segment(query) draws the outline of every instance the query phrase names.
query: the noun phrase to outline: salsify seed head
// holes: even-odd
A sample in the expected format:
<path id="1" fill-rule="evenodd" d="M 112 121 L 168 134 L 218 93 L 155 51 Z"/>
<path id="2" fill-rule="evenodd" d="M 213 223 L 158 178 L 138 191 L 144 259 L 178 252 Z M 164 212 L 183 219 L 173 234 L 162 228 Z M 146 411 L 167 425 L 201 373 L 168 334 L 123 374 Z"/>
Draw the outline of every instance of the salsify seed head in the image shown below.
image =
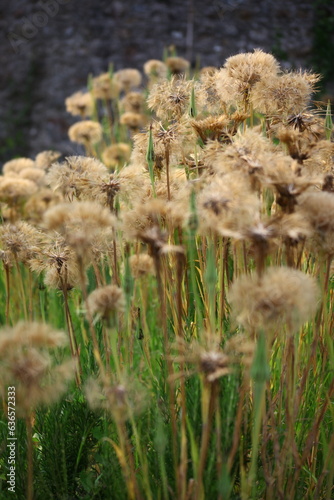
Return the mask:
<path id="1" fill-rule="evenodd" d="M 141 113 L 144 111 L 145 102 L 145 98 L 143 94 L 138 92 L 129 92 L 129 93 L 125 95 L 123 99 L 121 100 L 121 104 L 124 109 L 124 111 L 128 112 Z"/>
<path id="2" fill-rule="evenodd" d="M 134 278 L 139 278 L 146 275 L 151 274 L 155 274 L 155 270 L 153 258 L 147 254 L 142 253 L 140 254 L 132 255 L 129 259 L 129 266 L 130 264 L 131 273 Z"/>
<path id="3" fill-rule="evenodd" d="M 204 379 L 206 383 L 213 383 L 223 376 L 225 376 L 233 372 L 232 359 L 221 347 L 217 335 L 210 335 L 206 332 L 204 332 L 203 336 L 206 340 L 205 345 L 201 345 L 198 341 L 192 341 L 189 345 L 184 339 L 178 338 L 176 343 L 178 354 L 172 357 L 173 361 L 186 363 L 193 366 L 192 371 L 179 374 L 182 376 L 189 375 L 195 373 L 200 374 Z"/>
<path id="4" fill-rule="evenodd" d="M 78 257 L 88 256 L 91 252 L 101 231 L 109 229 L 111 230 L 115 223 L 115 218 L 107 208 L 103 207 L 98 202 L 83 201 L 82 202 L 62 203 L 51 208 L 44 214 L 44 224 L 47 229 L 56 231 L 62 235 L 69 246 L 74 249 Z"/>
<path id="5" fill-rule="evenodd" d="M 267 79 L 258 81 L 252 91 L 251 99 L 255 110 L 259 111 L 266 114 L 279 114 L 286 117 L 292 114 L 299 113 L 308 106 L 311 96 L 315 89 L 316 74 L 312 79 L 308 73 L 296 72 L 292 72 L 279 75 L 274 75 Z"/>
<path id="6" fill-rule="evenodd" d="M 35 167 L 38 168 L 45 170 L 48 170 L 52 163 L 56 161 L 61 155 L 62 154 L 58 151 L 51 150 L 47 150 L 41 152 L 36 155 L 35 162 Z"/>
<path id="7" fill-rule="evenodd" d="M 113 80 L 119 85 L 121 90 L 127 93 L 131 90 L 140 86 L 142 79 L 141 73 L 136 69 L 130 68 L 127 68 L 116 71 L 113 76 Z"/>
<path id="8" fill-rule="evenodd" d="M 313 230 L 313 236 L 310 242 L 311 249 L 319 251 L 329 256 L 334 256 L 334 197 L 332 192 L 321 191 L 321 192 L 316 191 L 314 192 L 307 192 L 300 197 L 298 201 L 298 205 L 296 209 L 297 213 L 304 217 Z"/>
<path id="9" fill-rule="evenodd" d="M 92 92 L 94 97 L 98 99 L 105 99 L 110 100 L 118 98 L 121 90 L 120 84 L 114 80 L 108 72 L 100 75 L 92 79 Z"/>
<path id="10" fill-rule="evenodd" d="M 147 120 L 146 116 L 140 113 L 131 111 L 126 111 L 128 112 L 123 113 L 120 118 L 120 123 L 125 126 L 129 128 L 132 132 L 138 132 L 140 128 L 144 127 L 145 123 L 146 125 Z"/>
<path id="11" fill-rule="evenodd" d="M 158 117 L 163 120 L 174 119 L 180 119 L 183 114 L 187 112 L 189 105 L 192 89 L 194 85 L 194 82 L 183 78 L 176 78 L 175 76 L 169 81 L 164 81 L 153 86 L 151 90 L 147 101 L 148 107 L 154 111 Z"/>
<path id="12" fill-rule="evenodd" d="M 265 82 L 269 77 L 276 76 L 279 70 L 279 64 L 273 56 L 257 49 L 252 53 L 243 53 L 232 56 L 227 59 L 223 67 L 218 73 L 216 77 L 216 87 L 219 97 L 222 101 L 237 107 L 243 105 L 246 109 L 249 104 L 254 86 L 261 81 Z"/>
<path id="13" fill-rule="evenodd" d="M 123 290 L 119 287 L 115 285 L 108 285 L 95 289 L 88 297 L 88 302 L 87 307 L 92 315 L 102 319 L 108 322 L 113 319 L 115 313 L 124 311 L 125 305 L 125 298 Z"/>
<path id="14" fill-rule="evenodd" d="M 102 155 L 102 159 L 104 163 L 108 168 L 112 169 L 119 166 L 122 167 L 129 161 L 131 153 L 131 149 L 129 144 L 121 143 L 114 144 L 109 146 L 104 149 Z"/>
<path id="15" fill-rule="evenodd" d="M 81 116 L 82 118 L 87 117 L 91 117 L 93 113 L 94 105 L 93 95 L 89 92 L 83 92 L 79 91 L 69 97 L 65 100 L 66 110 L 71 114 L 75 116 Z"/>
<path id="16" fill-rule="evenodd" d="M 229 293 L 229 298 L 236 320 L 249 331 L 261 328 L 271 331 L 282 326 L 282 322 L 287 322 L 290 333 L 308 320 L 312 318 L 316 311 L 318 302 L 319 292 L 315 278 L 295 269 L 282 267 L 271 267 L 266 270 L 260 279 L 256 274 L 239 276 L 233 283 Z"/>
<path id="17" fill-rule="evenodd" d="M 44 186 L 45 184 L 45 171 L 39 168 L 25 168 L 20 171 L 18 179 L 25 179 L 30 180 L 35 183 L 39 186 Z"/>
<path id="18" fill-rule="evenodd" d="M 176 56 L 166 57 L 165 63 L 171 73 L 174 75 L 182 74 L 188 70 L 190 66 L 190 62 L 184 58 Z"/>
<path id="19" fill-rule="evenodd" d="M 80 198 L 92 185 L 108 178 L 108 170 L 104 164 L 95 158 L 80 156 L 71 156 L 66 158 L 64 162 L 58 162 L 53 164 L 46 177 L 47 184 L 55 191 L 62 194 L 67 199 L 71 201 L 75 198 Z"/>
<path id="20" fill-rule="evenodd" d="M 0 387 L 3 397 L 7 386 L 15 386 L 16 394 L 16 407 L 20 415 L 27 416 L 40 404 L 49 404 L 58 399 L 66 389 L 67 382 L 74 377 L 74 364 L 67 361 L 56 366 L 53 362 L 51 351 L 67 344 L 67 339 L 64 332 L 55 330 L 47 324 L 34 322 L 21 322 L 12 327 L 6 327 L 0 330 Z"/>
<path id="21" fill-rule="evenodd" d="M 157 81 L 165 79 L 167 76 L 167 67 L 165 63 L 159 60 L 153 59 L 151 59 L 146 62 L 143 67 L 145 75 L 149 78 L 150 82 L 157 82 Z"/>
<path id="22" fill-rule="evenodd" d="M 23 202 L 36 192 L 38 188 L 36 183 L 31 180 L 22 178 L 7 176 L 0 176 L 0 201 L 5 202 L 9 205 L 14 205 Z"/>
<path id="23" fill-rule="evenodd" d="M 102 126 L 97 122 L 90 120 L 87 120 L 76 123 L 69 128 L 68 134 L 71 141 L 86 145 L 85 144 L 89 143 L 90 144 L 94 144 L 100 141 L 102 137 Z"/>
<path id="24" fill-rule="evenodd" d="M 85 385 L 85 393 L 89 406 L 93 409 L 104 409 L 118 422 L 125 423 L 128 419 L 138 415 L 144 411 L 148 402 L 148 390 L 137 378 L 123 374 L 119 380 L 114 375 L 105 380 L 90 378 Z"/>
<path id="25" fill-rule="evenodd" d="M 11 160 L 3 164 L 2 172 L 4 176 L 11 173 L 19 173 L 22 169 L 27 168 L 32 168 L 35 166 L 35 162 L 31 159 L 22 157 L 23 158 L 19 158 Z"/>
<path id="26" fill-rule="evenodd" d="M 1 247 L 6 253 L 8 259 L 12 262 L 18 261 L 26 263 L 40 252 L 41 245 L 45 239 L 43 233 L 30 224 L 24 221 L 19 221 L 14 224 L 7 223 L 0 226 L 0 243 Z"/>
<path id="27" fill-rule="evenodd" d="M 64 201 L 62 196 L 60 192 L 55 192 L 48 188 L 44 187 L 39 189 L 36 193 L 32 195 L 26 203 L 25 208 L 26 219 L 31 222 L 35 224 L 40 224 L 42 220 L 43 216 L 47 209 Z"/>

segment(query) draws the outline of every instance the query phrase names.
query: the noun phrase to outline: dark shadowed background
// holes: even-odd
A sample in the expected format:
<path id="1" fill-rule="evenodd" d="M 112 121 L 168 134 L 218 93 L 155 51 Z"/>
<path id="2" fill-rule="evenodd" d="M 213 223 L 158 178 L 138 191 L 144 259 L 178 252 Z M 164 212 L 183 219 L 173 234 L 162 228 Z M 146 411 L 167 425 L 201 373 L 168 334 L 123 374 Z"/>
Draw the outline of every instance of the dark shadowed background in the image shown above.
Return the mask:
<path id="1" fill-rule="evenodd" d="M 85 88 L 89 74 L 97 75 L 108 70 L 109 63 L 113 63 L 115 70 L 128 67 L 140 69 L 149 58 L 161 59 L 165 48 L 174 44 L 178 54 L 191 60 L 193 66 L 222 65 L 228 56 L 257 48 L 273 53 L 285 69 L 308 68 L 323 73 L 322 98 L 332 98 L 334 93 L 334 2 L 330 0 L 274 0 L 178 0 L 30 0 L 0 0 L 1 53 L 0 92 L 1 111 L 0 130 L 0 163 L 17 156 L 33 156 L 43 149 L 57 149 L 64 153 L 73 153 L 76 147 L 67 139 L 67 129 L 75 120 L 65 112 L 64 99 L 76 91 Z"/>

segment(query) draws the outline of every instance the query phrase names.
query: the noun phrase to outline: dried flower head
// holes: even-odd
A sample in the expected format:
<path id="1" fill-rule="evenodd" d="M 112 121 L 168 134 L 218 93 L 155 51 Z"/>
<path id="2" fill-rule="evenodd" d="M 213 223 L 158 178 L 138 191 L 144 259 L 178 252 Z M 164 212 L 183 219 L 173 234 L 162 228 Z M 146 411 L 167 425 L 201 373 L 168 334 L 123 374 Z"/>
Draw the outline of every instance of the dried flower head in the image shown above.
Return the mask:
<path id="1" fill-rule="evenodd" d="M 107 208 L 102 207 L 99 203 L 86 201 L 82 202 L 62 203 L 47 210 L 44 216 L 44 223 L 48 229 L 58 231 L 64 238 L 66 243 L 75 250 L 76 254 L 81 257 L 87 254 L 95 244 L 95 241 L 101 230 L 111 228 L 115 223 L 115 219 Z"/>
<path id="2" fill-rule="evenodd" d="M 258 198 L 256 194 L 251 192 L 246 177 L 246 179 L 235 173 L 223 176 L 222 178 L 216 177 L 202 189 L 198 196 L 198 213 L 201 231 L 205 231 L 209 229 L 222 235 L 238 237 L 258 219 L 260 206 Z"/>
<path id="3" fill-rule="evenodd" d="M 150 194 L 151 184 L 148 172 L 145 168 L 145 166 L 140 165 L 140 163 L 135 164 L 131 164 L 121 169 L 117 176 L 120 182 L 120 192 L 122 200 L 126 203 L 127 207 L 132 206 L 144 199 Z"/>
<path id="4" fill-rule="evenodd" d="M 218 140 L 221 142 L 231 142 L 229 137 L 230 133 L 229 128 L 230 122 L 230 118 L 226 115 L 219 115 L 217 116 L 210 116 L 206 118 L 202 119 L 195 119 L 190 122 L 192 126 L 200 137 L 204 144 L 209 140 Z"/>
<path id="5" fill-rule="evenodd" d="M 144 95 L 138 92 L 129 92 L 129 93 L 125 95 L 121 101 L 121 104 L 124 109 L 125 112 L 131 112 L 140 114 L 143 113 L 145 104 L 145 99 Z"/>
<path id="6" fill-rule="evenodd" d="M 165 79 L 167 76 L 167 67 L 165 63 L 159 60 L 152 59 L 147 61 L 144 65 L 144 72 L 146 75 L 150 80 L 152 82 L 156 83 L 157 81 Z"/>
<path id="7" fill-rule="evenodd" d="M 300 113 L 308 106 L 311 95 L 315 89 L 315 83 L 314 79 L 317 80 L 316 75 L 313 80 L 308 73 L 296 72 L 291 72 L 276 76 L 272 76 L 268 79 L 259 81 L 254 87 L 252 93 L 252 102 L 255 110 L 271 115 L 280 114 L 287 116 Z"/>
<path id="8" fill-rule="evenodd" d="M 290 333 L 297 328 L 314 315 L 317 307 L 318 291 L 316 280 L 312 277 L 292 268 L 278 267 L 271 267 L 265 271 L 260 279 L 255 275 L 242 275 L 234 281 L 229 293 L 229 300 L 237 320 L 241 325 L 250 330 L 262 328 L 266 330 L 273 330 L 281 326 L 283 322 L 287 322 Z"/>
<path id="9" fill-rule="evenodd" d="M 35 223 L 40 223 L 46 210 L 51 207 L 63 201 L 62 193 L 54 192 L 48 188 L 40 188 L 36 193 L 31 196 L 25 205 L 25 215 L 27 219 L 32 221 Z"/>
<path id="10" fill-rule="evenodd" d="M 95 379 L 89 379 L 85 387 L 85 393 L 89 406 L 94 409 L 104 409 L 110 413 L 117 422 L 124 422 L 130 418 L 139 414 L 145 409 L 147 402 L 147 389 L 140 383 L 139 378 L 123 376 L 121 380 L 113 377 L 109 380 L 104 381 Z"/>
<path id="11" fill-rule="evenodd" d="M 189 61 L 181 57 L 173 56 L 175 57 L 167 57 L 165 61 L 166 66 L 173 75 L 177 75 L 185 72 L 189 69 L 190 65 Z"/>
<path id="12" fill-rule="evenodd" d="M 87 144 L 94 144 L 100 141 L 102 137 L 102 127 L 100 123 L 89 120 L 85 120 L 77 123 L 73 125 L 69 128 L 68 134 L 71 141 L 86 145 Z"/>
<path id="13" fill-rule="evenodd" d="M 252 86 L 253 85 L 260 80 L 265 78 L 269 75 L 274 75 L 278 73 L 279 69 L 279 63 L 271 54 L 263 52 L 261 49 L 255 49 L 253 53 L 243 53 L 232 56 L 227 59 L 224 65 L 224 67 L 227 71 L 228 76 L 237 80 L 243 81 Z"/>
<path id="14" fill-rule="evenodd" d="M 263 165 L 267 165 L 267 155 L 275 149 L 268 139 L 264 137 L 255 129 L 248 129 L 244 132 L 239 132 L 231 138 L 232 142 L 226 147 L 221 147 L 216 143 L 208 143 L 204 153 L 204 160 L 219 176 L 229 172 L 235 172 L 239 171 L 240 174 L 247 174 L 251 186 L 257 188 L 256 183 L 256 179 L 263 169 Z"/>
<path id="15" fill-rule="evenodd" d="M 41 244 L 44 240 L 44 236 L 42 232 L 38 230 L 27 222 L 19 221 L 15 224 L 7 223 L 0 226 L 0 240 L 2 249 L 4 250 L 11 261 L 20 261 L 24 263 L 28 261 L 39 253 Z"/>
<path id="16" fill-rule="evenodd" d="M 226 61 L 223 68 L 218 73 L 216 81 L 216 87 L 222 101 L 237 106 L 243 104 L 247 109 L 249 102 L 250 96 L 255 84 L 261 81 L 265 82 L 268 77 L 274 76 L 278 73 L 279 67 L 278 63 L 272 55 L 257 49 L 252 53 L 244 53 L 229 57 Z"/>
<path id="17" fill-rule="evenodd" d="M 202 77 L 204 75 L 213 75 L 217 70 L 218 69 L 214 66 L 206 66 L 202 68 L 201 67 L 200 73 L 200 77 Z"/>
<path id="18" fill-rule="evenodd" d="M 104 149 L 102 155 L 102 159 L 105 165 L 109 168 L 115 168 L 119 166 L 122 166 L 129 161 L 131 153 L 131 149 L 129 145 L 121 142 L 116 144 L 111 145 Z"/>
<path id="19" fill-rule="evenodd" d="M 324 126 L 323 122 L 315 112 L 311 111 L 303 110 L 302 112 L 290 115 L 286 119 L 284 124 L 289 127 L 300 132 L 309 132 L 315 138 L 322 134 L 324 130 Z"/>
<path id="20" fill-rule="evenodd" d="M 36 192 L 38 188 L 36 183 L 30 180 L 21 178 L 6 176 L 0 176 L 0 201 L 4 202 L 11 206 L 19 204 L 24 201 Z"/>
<path id="21" fill-rule="evenodd" d="M 80 198 L 86 186 L 92 183 L 100 182 L 108 177 L 108 170 L 100 161 L 94 158 L 79 156 L 72 156 L 66 158 L 64 162 L 60 163 L 54 163 L 47 174 L 46 181 L 52 188 L 54 191 L 58 191 L 66 198 L 72 201 L 74 197 Z"/>
<path id="22" fill-rule="evenodd" d="M 288 151 L 290 156 L 297 161 L 301 165 L 303 165 L 303 162 L 309 158 L 314 144 L 314 139 L 312 136 L 299 131 L 300 130 L 290 128 L 280 127 L 276 132 L 277 137 L 282 143 L 286 145 Z"/>
<path id="23" fill-rule="evenodd" d="M 120 122 L 121 124 L 126 126 L 134 133 L 138 132 L 140 128 L 144 127 L 147 121 L 147 119 L 145 115 L 129 111 L 122 114 L 120 118 Z"/>
<path id="24" fill-rule="evenodd" d="M 214 67 L 214 70 L 206 72 L 201 73 L 199 85 L 196 94 L 196 100 L 200 107 L 204 112 L 208 112 L 214 115 L 221 113 L 226 112 L 228 107 L 226 101 L 223 100 L 218 90 L 217 85 L 217 80 L 219 73 L 218 69 Z"/>
<path id="25" fill-rule="evenodd" d="M 40 168 L 44 170 L 47 170 L 51 165 L 54 162 L 61 156 L 61 153 L 57 151 L 47 150 L 48 151 L 43 151 L 37 154 L 35 160 L 35 167 Z"/>
<path id="26" fill-rule="evenodd" d="M 74 116 L 81 116 L 82 118 L 87 117 L 91 117 L 93 113 L 94 101 L 91 92 L 82 92 L 80 91 L 75 93 L 69 97 L 65 101 L 66 111 L 70 113 Z"/>
<path id="27" fill-rule="evenodd" d="M 63 332 L 54 330 L 51 326 L 40 323 L 29 323 L 21 322 L 13 327 L 6 327 L 0 330 L 0 386 L 3 399 L 7 386 L 15 386 L 16 392 L 16 407 L 20 415 L 27 416 L 40 404 L 49 404 L 58 399 L 66 389 L 67 381 L 74 377 L 74 366 L 72 362 L 67 362 L 55 366 L 49 351 L 66 344 L 66 336 Z"/>
<path id="28" fill-rule="evenodd" d="M 115 82 L 119 84 L 120 88 L 126 93 L 135 88 L 139 87 L 141 83 L 142 79 L 141 73 L 137 69 L 127 68 L 115 72 L 113 76 Z"/>
<path id="29" fill-rule="evenodd" d="M 103 206 L 109 207 L 110 211 L 113 212 L 115 207 L 114 206 L 114 199 L 116 195 L 120 190 L 121 184 L 116 174 L 112 174 L 107 177 L 103 179 L 97 180 L 82 180 L 79 186 L 81 185 L 81 194 L 80 199 L 90 201 L 95 201 L 99 203 Z"/>
<path id="30" fill-rule="evenodd" d="M 17 158 L 4 163 L 2 170 L 3 175 L 6 176 L 7 174 L 14 173 L 19 173 L 22 169 L 27 168 L 32 168 L 35 166 L 35 162 L 32 159 L 28 158 Z"/>
<path id="31" fill-rule="evenodd" d="M 188 150 L 192 149 L 196 142 L 196 136 L 191 127 L 180 122 L 164 127 L 161 122 L 154 121 L 150 126 L 149 130 L 144 131 L 134 136 L 134 148 L 131 157 L 132 163 L 143 165 L 146 171 L 148 170 L 146 157 L 148 149 L 149 138 L 151 133 L 153 138 L 154 160 L 155 164 L 154 169 L 158 177 L 165 166 L 166 162 L 166 149 L 168 149 L 169 161 L 169 165 L 178 165 L 183 157 L 187 154 Z"/>
<path id="32" fill-rule="evenodd" d="M 109 323 L 114 317 L 117 312 L 122 312 L 125 308 L 125 299 L 124 294 L 122 289 L 115 285 L 108 285 L 96 289 L 88 296 L 88 300 L 87 307 L 92 315 Z"/>
<path id="33" fill-rule="evenodd" d="M 152 257 L 150 255 L 141 253 L 141 254 L 132 255 L 129 259 L 129 263 L 131 271 L 132 276 L 135 278 L 139 278 L 146 275 L 151 274 L 155 274 L 154 262 Z"/>
<path id="34" fill-rule="evenodd" d="M 139 202 L 130 210 L 124 211 L 122 217 L 122 227 L 126 235 L 130 236 L 130 238 L 134 237 L 138 237 L 139 233 L 141 235 L 152 229 L 154 234 L 159 234 L 158 223 L 159 217 L 166 217 L 167 205 L 165 200 L 157 199 L 153 199 L 147 200 L 146 198 L 145 202 Z"/>
<path id="35" fill-rule="evenodd" d="M 275 186 L 274 187 L 277 193 L 276 203 L 280 206 L 285 213 L 293 213 L 298 200 L 298 197 L 311 186 L 316 184 L 319 180 L 312 176 L 307 176 L 301 175 L 299 163 L 289 157 L 278 154 L 273 154 L 271 155 L 267 155 L 267 161 L 263 172 L 260 172 L 260 178 L 263 185 Z"/>
<path id="36" fill-rule="evenodd" d="M 45 286 L 51 289 L 59 290 L 63 291 L 69 291 L 75 288 L 80 288 L 81 284 L 81 278 L 79 270 L 76 263 L 73 262 L 60 270 L 59 271 L 53 267 L 45 270 L 44 278 L 44 282 Z"/>
<path id="37" fill-rule="evenodd" d="M 195 366 L 190 372 L 180 373 L 180 376 L 191 375 L 195 373 L 201 374 L 207 383 L 213 383 L 223 376 L 230 374 L 233 370 L 231 359 L 220 346 L 219 339 L 214 336 L 204 334 L 205 339 L 207 337 L 205 347 L 196 341 L 189 343 L 182 339 L 177 339 L 177 345 L 178 355 L 173 356 L 173 361 L 177 363 L 181 361 Z"/>
<path id="38" fill-rule="evenodd" d="M 331 175 L 334 173 L 333 163 L 334 147 L 334 143 L 327 140 L 318 140 L 314 145 L 310 153 L 310 157 L 304 161 L 304 167 L 310 174 Z"/>
<path id="39" fill-rule="evenodd" d="M 80 277 L 79 270 L 77 265 L 75 253 L 70 247 L 66 245 L 64 239 L 58 236 L 53 240 L 47 239 L 40 248 L 40 252 L 33 257 L 29 262 L 31 270 L 40 273 L 45 272 L 44 281 L 45 285 L 52 288 L 64 291 L 69 290 L 80 284 Z"/>
<path id="40" fill-rule="evenodd" d="M 170 199 L 171 203 L 165 207 L 164 214 L 168 220 L 168 218 L 174 201 L 180 192 L 185 186 L 188 182 L 184 171 L 182 170 L 171 168 L 169 175 Z M 155 184 L 155 189 L 157 197 L 163 201 L 168 199 L 167 177 L 166 172 L 162 172 L 157 180 Z M 160 165 L 163 166 L 163 164 Z"/>
<path id="41" fill-rule="evenodd" d="M 164 81 L 153 86 L 151 90 L 147 101 L 148 107 L 154 111 L 158 117 L 163 120 L 174 119 L 179 119 L 183 114 L 187 112 L 190 100 L 192 89 L 194 85 L 194 81 L 174 77 L 169 81 Z"/>
<path id="42" fill-rule="evenodd" d="M 330 256 L 334 256 L 334 195 L 330 192 L 322 191 L 320 192 L 309 192 L 304 194 L 299 198 L 296 210 L 300 214 L 309 222 L 314 232 L 311 245 L 313 250 L 316 249 Z"/>
<path id="43" fill-rule="evenodd" d="M 301 241 L 305 241 L 306 238 L 310 237 L 313 233 L 312 228 L 308 220 L 299 212 L 292 213 L 286 213 L 280 214 L 275 217 L 272 217 L 270 223 L 276 234 L 283 238 L 284 242 L 288 240 L 290 244 L 294 245 Z"/>
<path id="44" fill-rule="evenodd" d="M 97 77 L 93 78 L 92 83 L 92 92 L 95 98 L 100 99 L 105 99 L 110 100 L 118 98 L 121 89 L 119 83 L 114 80 L 108 72 L 102 74 Z"/>
<path id="45" fill-rule="evenodd" d="M 22 169 L 19 175 L 19 178 L 26 179 L 33 181 L 36 185 L 41 186 L 45 185 L 45 171 L 39 168 L 24 168 L 26 169 Z"/>

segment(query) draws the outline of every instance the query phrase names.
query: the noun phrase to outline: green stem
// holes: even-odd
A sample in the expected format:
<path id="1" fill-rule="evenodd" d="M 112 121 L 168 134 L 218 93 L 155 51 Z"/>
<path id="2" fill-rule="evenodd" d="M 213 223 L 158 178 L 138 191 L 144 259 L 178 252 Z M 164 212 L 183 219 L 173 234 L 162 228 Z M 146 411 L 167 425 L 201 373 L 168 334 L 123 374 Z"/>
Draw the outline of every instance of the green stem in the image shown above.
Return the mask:
<path id="1" fill-rule="evenodd" d="M 20 268 L 19 263 L 17 259 L 17 257 L 15 254 L 15 264 L 18 277 L 18 282 L 21 294 L 21 296 L 23 308 L 25 320 L 28 321 L 27 303 L 26 298 L 23 279 Z"/>
<path id="2" fill-rule="evenodd" d="M 25 418 L 26 423 L 27 445 L 27 500 L 33 500 L 33 444 L 32 433 L 31 414 Z"/>

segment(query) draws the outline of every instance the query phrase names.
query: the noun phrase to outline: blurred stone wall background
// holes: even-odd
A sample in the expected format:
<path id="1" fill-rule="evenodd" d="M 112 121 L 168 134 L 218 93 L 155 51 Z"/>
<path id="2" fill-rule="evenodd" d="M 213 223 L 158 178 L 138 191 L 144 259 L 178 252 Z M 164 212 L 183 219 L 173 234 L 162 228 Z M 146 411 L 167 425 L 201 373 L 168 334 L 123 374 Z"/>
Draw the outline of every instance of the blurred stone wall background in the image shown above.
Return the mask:
<path id="1" fill-rule="evenodd" d="M 226 58 L 239 52 L 260 48 L 274 54 L 286 69 L 307 68 L 322 72 L 325 76 L 323 84 L 323 98 L 331 97 L 334 92 L 334 2 L 329 0 L 213 0 L 207 2 L 193 0 L 0 0 L 1 53 L 0 90 L 0 163 L 17 156 L 33 156 L 43 149 L 56 149 L 65 154 L 75 153 L 77 148 L 67 139 L 67 129 L 75 120 L 65 112 L 64 99 L 76 91 L 85 88 L 89 74 L 97 75 L 108 70 L 109 63 L 113 63 L 115 70 L 128 67 L 141 68 L 149 58 L 161 59 L 165 48 L 173 44 L 179 55 L 190 59 L 193 64 L 222 66 Z"/>

